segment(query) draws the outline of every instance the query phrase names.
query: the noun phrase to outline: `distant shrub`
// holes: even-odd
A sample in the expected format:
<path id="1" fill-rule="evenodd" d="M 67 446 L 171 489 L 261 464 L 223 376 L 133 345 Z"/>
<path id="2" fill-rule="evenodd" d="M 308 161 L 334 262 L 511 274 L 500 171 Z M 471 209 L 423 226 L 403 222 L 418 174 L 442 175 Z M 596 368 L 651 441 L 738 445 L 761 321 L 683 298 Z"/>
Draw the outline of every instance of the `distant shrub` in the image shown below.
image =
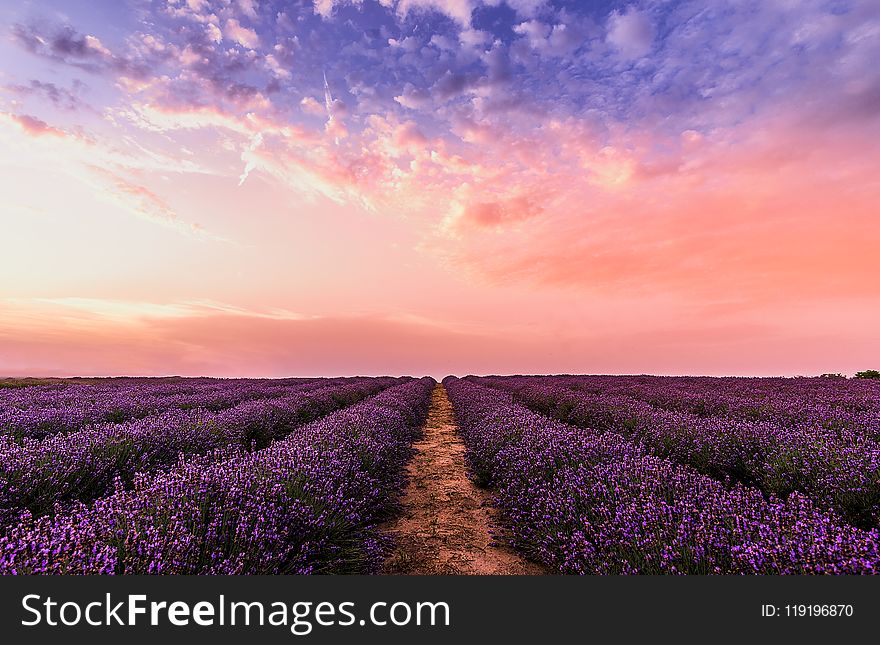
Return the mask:
<path id="1" fill-rule="evenodd" d="M 824 373 L 819 377 L 824 378 L 847 378 L 841 373 Z"/>
<path id="2" fill-rule="evenodd" d="M 855 378 L 864 379 L 880 379 L 880 371 L 876 370 L 867 370 L 859 372 L 855 373 Z"/>

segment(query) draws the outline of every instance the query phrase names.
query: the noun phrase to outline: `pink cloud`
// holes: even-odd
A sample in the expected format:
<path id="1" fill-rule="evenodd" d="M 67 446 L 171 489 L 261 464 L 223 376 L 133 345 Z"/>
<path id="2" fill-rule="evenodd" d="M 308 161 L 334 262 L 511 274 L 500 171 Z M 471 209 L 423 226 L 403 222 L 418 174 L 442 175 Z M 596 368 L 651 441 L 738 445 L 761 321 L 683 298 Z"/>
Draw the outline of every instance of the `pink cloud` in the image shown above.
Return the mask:
<path id="1" fill-rule="evenodd" d="M 255 30 L 242 26 L 237 19 L 231 18 L 226 21 L 224 33 L 227 38 L 236 42 L 247 49 L 254 49 L 258 47 L 260 43 L 260 39 Z"/>
<path id="2" fill-rule="evenodd" d="M 416 149 L 422 149 L 429 143 L 427 138 L 414 122 L 407 122 L 397 127 L 394 133 L 394 144 L 401 148 L 409 150 Z"/>
<path id="3" fill-rule="evenodd" d="M 121 197 L 126 208 L 133 210 L 140 216 L 171 226 L 177 226 L 181 224 L 177 214 L 169 204 L 152 190 L 142 185 L 138 184 L 110 171 L 98 168 L 92 169 L 107 181 L 110 191 Z"/>
<path id="4" fill-rule="evenodd" d="M 479 226 L 504 220 L 503 211 L 493 208 L 465 210 L 457 225 L 464 233 L 454 257 L 496 283 L 504 283 L 511 275 L 540 284 L 577 287 L 593 293 L 683 293 L 698 303 L 720 299 L 737 301 L 746 308 L 782 299 L 880 296 L 872 271 L 872 249 L 880 246 L 880 224 L 871 214 L 880 194 L 863 142 L 846 138 L 826 142 L 820 153 L 809 133 L 780 133 L 772 147 L 761 137 L 740 147 L 706 145 L 689 160 L 660 174 L 636 172 L 628 179 L 625 192 L 583 181 L 564 198 L 545 201 L 542 216 L 529 223 L 527 244 L 520 235 L 488 236 L 479 232 Z M 797 151 L 811 148 L 823 158 L 821 164 Z M 573 186 L 578 180 L 576 172 L 566 175 Z"/>
<path id="5" fill-rule="evenodd" d="M 535 217 L 541 214 L 543 207 L 535 200 L 527 196 L 519 196 L 503 201 L 469 203 L 464 206 L 462 212 L 456 219 L 456 225 L 467 228 L 472 226 L 487 227 L 510 224 Z"/>
<path id="6" fill-rule="evenodd" d="M 4 113 L 0 113 L 0 119 L 4 120 L 15 125 L 27 135 L 35 137 L 49 136 L 56 137 L 64 137 L 71 136 L 65 131 L 50 125 L 41 119 L 28 115 L 20 115 Z"/>
<path id="7" fill-rule="evenodd" d="M 300 106 L 304 113 L 314 116 L 324 116 L 326 113 L 326 109 L 323 104 L 319 102 L 314 98 L 310 96 L 307 96 L 300 100 Z"/>

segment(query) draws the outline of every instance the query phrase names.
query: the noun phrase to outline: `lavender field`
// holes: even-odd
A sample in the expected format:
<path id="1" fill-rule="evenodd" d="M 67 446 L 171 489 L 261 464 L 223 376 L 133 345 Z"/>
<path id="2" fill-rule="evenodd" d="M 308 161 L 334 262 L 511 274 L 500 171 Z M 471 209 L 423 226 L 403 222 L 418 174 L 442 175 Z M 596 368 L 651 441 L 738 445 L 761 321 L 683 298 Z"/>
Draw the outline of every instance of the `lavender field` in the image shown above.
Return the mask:
<path id="1" fill-rule="evenodd" d="M 0 574 L 562 573 L 567 574 L 861 574 L 880 573 L 880 381 L 836 378 L 731 378 L 579 376 L 449 377 L 440 386 L 432 378 L 224 379 L 107 379 L 4 383 L 0 399 Z"/>
<path id="2" fill-rule="evenodd" d="M 413 436 L 425 415 L 433 379 L 357 378 L 298 381 L 182 381 L 171 386 L 150 384 L 32 388 L 3 393 L 8 421 L 4 422 L 0 454 L 3 536 L 0 540 L 0 572 L 7 574 L 179 574 L 368 572 L 377 569 L 383 542 L 375 524 L 393 509 Z M 147 416 L 113 423 L 106 416 L 122 419 L 143 413 Z M 31 416 L 41 419 L 37 425 L 25 422 Z M 55 426 L 44 419 L 62 418 Z"/>
<path id="3" fill-rule="evenodd" d="M 532 558 L 564 573 L 793 574 L 797 573 L 880 573 L 880 450 L 877 443 L 880 415 L 880 388 L 877 383 L 836 379 L 739 379 L 563 376 L 445 379 L 463 435 L 473 476 L 494 488 L 515 545 Z"/>

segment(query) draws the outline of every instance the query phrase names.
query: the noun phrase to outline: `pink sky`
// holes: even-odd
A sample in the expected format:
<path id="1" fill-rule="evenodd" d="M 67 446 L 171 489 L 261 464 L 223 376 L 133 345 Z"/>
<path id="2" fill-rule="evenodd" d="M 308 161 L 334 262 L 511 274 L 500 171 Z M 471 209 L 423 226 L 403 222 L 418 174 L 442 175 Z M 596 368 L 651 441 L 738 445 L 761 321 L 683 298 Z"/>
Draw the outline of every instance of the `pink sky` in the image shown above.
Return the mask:
<path id="1" fill-rule="evenodd" d="M 612 2 L 582 10 L 539 0 L 321 1 L 299 7 L 270 0 L 145 0 L 107 4 L 75 1 L 0 7 L 0 375 L 281 375 L 505 373 L 814 374 L 880 367 L 880 70 L 880 7 L 870 0 L 796 3 L 730 2 Z"/>

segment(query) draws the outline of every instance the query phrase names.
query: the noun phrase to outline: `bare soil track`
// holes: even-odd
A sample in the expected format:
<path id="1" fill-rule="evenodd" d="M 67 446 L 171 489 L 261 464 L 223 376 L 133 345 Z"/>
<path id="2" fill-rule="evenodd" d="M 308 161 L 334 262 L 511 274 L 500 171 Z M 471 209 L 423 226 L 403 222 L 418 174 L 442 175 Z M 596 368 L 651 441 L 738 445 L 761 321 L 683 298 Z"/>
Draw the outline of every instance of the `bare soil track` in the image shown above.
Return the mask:
<path id="1" fill-rule="evenodd" d="M 408 467 L 409 483 L 402 499 L 402 510 L 398 517 L 383 528 L 395 538 L 396 548 L 385 563 L 384 572 L 391 574 L 429 575 L 446 574 L 482 575 L 491 574 L 542 574 L 547 572 L 541 567 L 526 560 L 507 545 L 494 539 L 490 531 L 501 532 L 490 493 L 475 486 L 467 477 L 464 457 L 465 448 L 457 433 L 452 407 L 442 384 L 437 384 L 432 395 L 432 402 L 422 438 L 413 445 L 417 452 Z"/>

